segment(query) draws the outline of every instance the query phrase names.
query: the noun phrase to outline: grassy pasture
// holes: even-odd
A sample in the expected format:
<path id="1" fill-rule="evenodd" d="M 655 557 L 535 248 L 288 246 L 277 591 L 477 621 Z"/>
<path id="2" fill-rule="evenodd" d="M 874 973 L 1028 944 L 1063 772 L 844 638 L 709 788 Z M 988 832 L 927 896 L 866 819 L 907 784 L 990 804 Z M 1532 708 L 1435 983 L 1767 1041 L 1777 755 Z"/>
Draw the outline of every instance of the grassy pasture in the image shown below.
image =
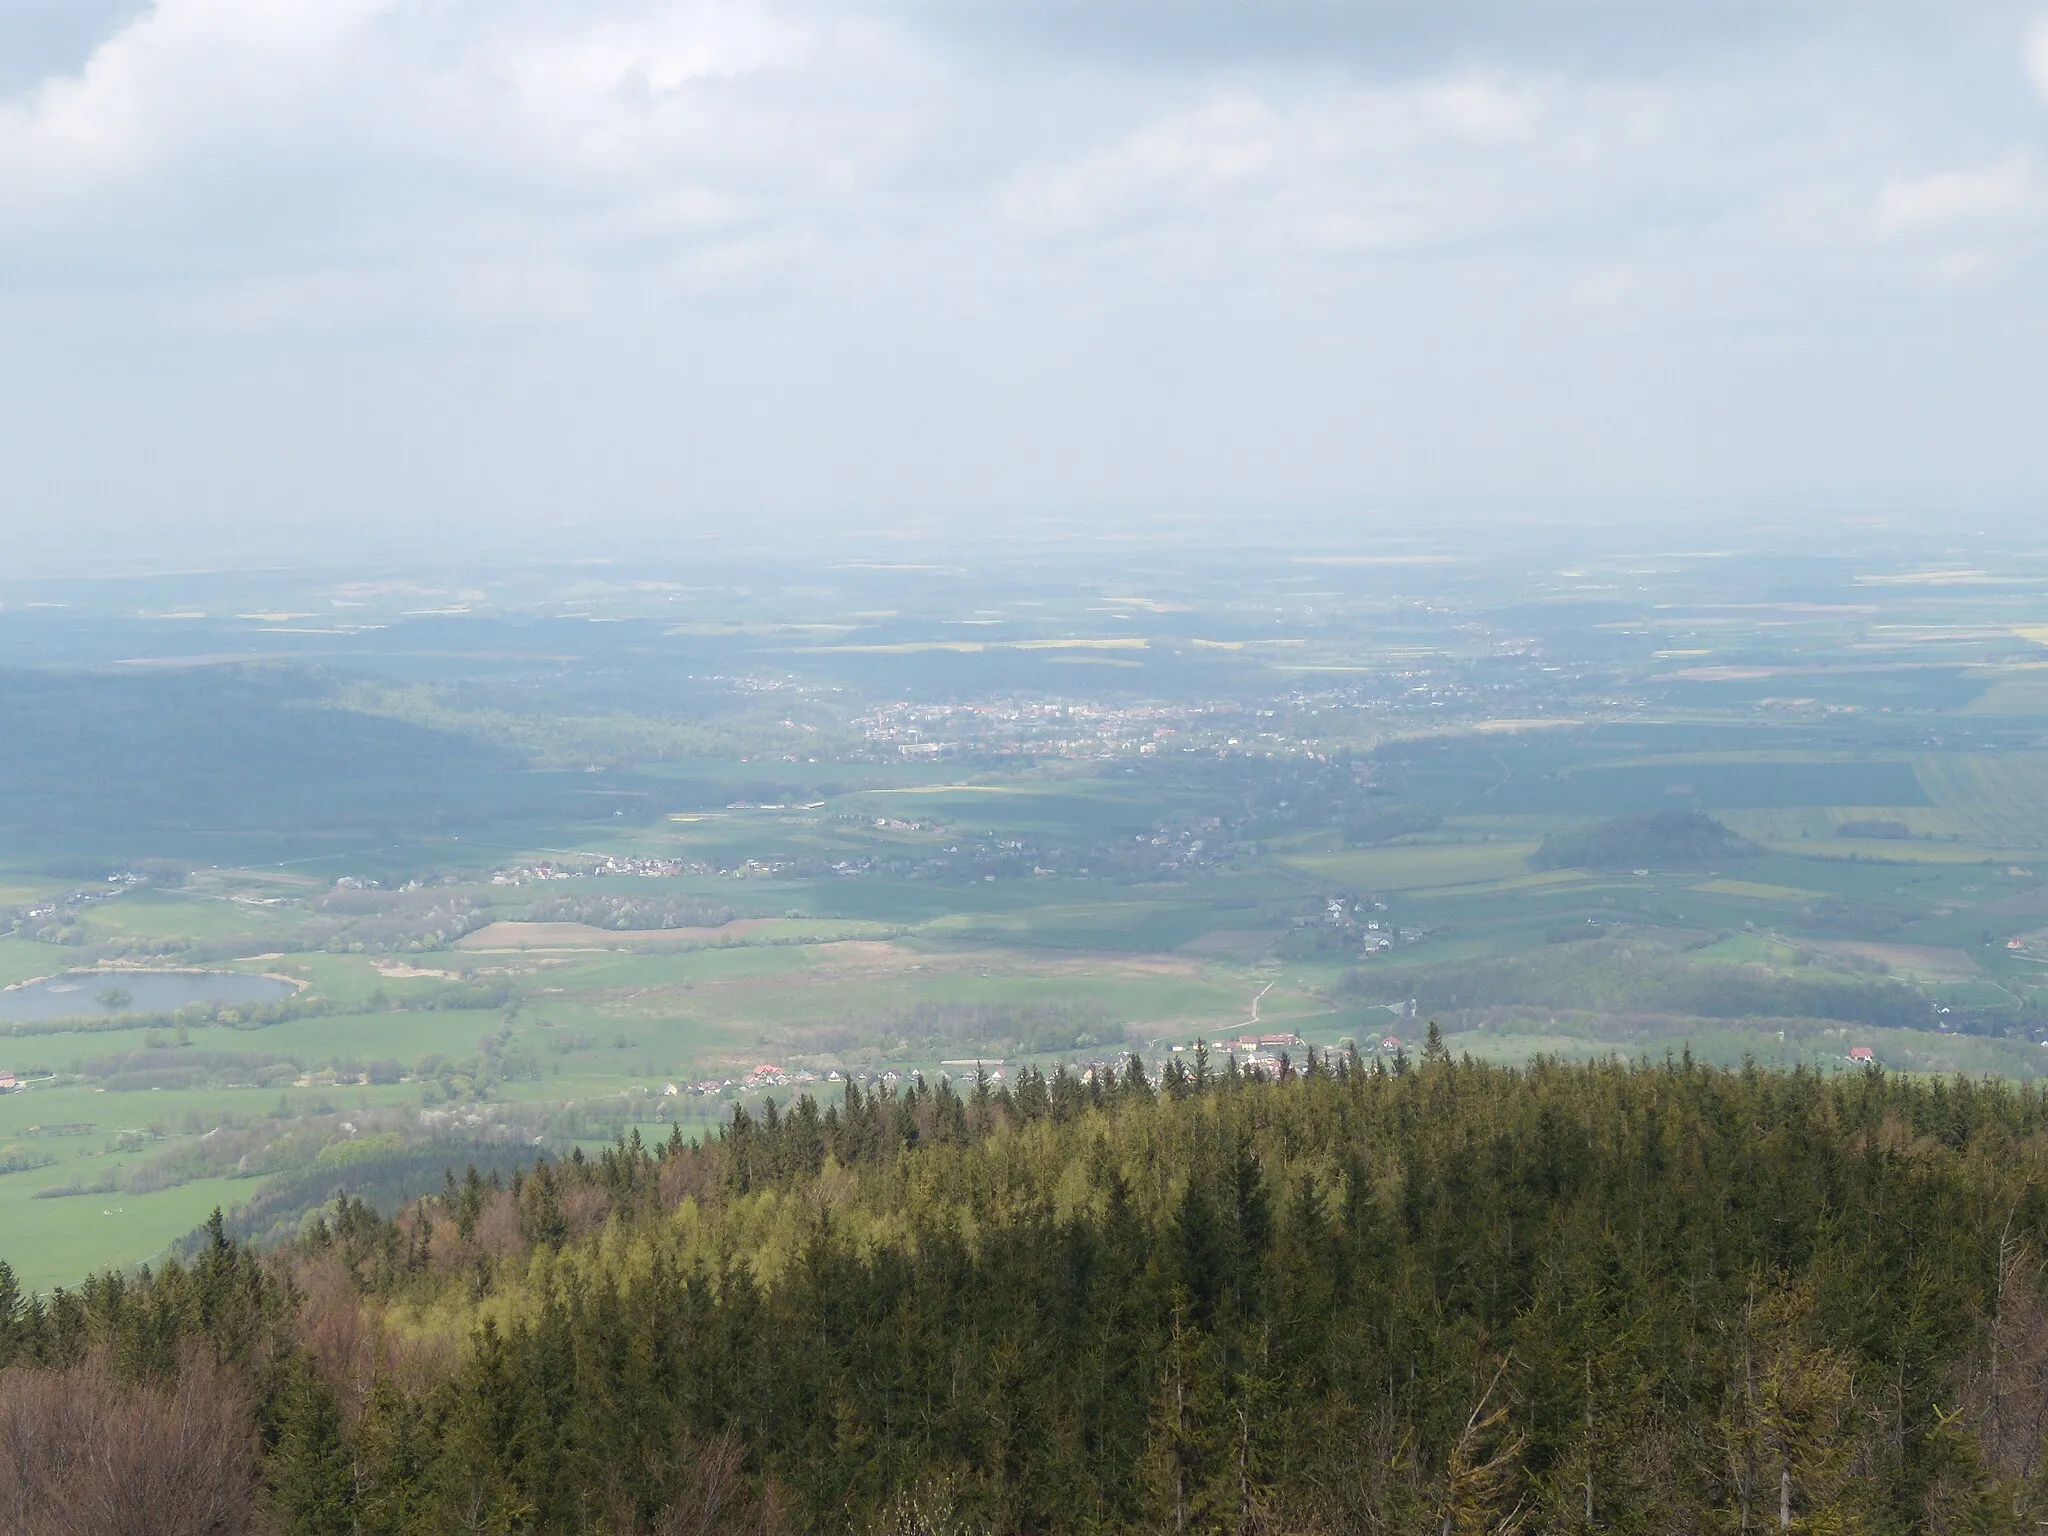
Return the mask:
<path id="1" fill-rule="evenodd" d="M 1412 892 L 1522 879 L 1532 873 L 1526 861 L 1537 845 L 1532 841 L 1487 843 L 1414 843 L 1328 853 L 1304 854 L 1286 858 L 1286 865 L 1305 874 L 1361 891 Z"/>
<path id="2" fill-rule="evenodd" d="M 1068 964 L 1052 960 L 997 954 L 984 957 L 987 962 L 918 978 L 913 994 L 918 1000 L 996 1005 L 1011 1003 L 1091 1003 L 1101 1007 L 1135 1034 L 1172 1025 L 1192 1029 L 1228 1027 L 1248 1017 L 1250 1000 L 1265 983 L 1230 968 L 1141 962 Z M 1320 1010 L 1300 994 L 1289 994 L 1284 1006 L 1311 1014 Z M 1283 998 L 1278 988 L 1270 997 Z"/>
<path id="3" fill-rule="evenodd" d="M 1034 783 L 935 785 L 869 791 L 843 799 L 837 807 L 857 814 L 904 819 L 935 820 L 989 833 L 1084 840 L 1133 835 L 1153 828 L 1163 811 L 1156 793 L 1110 783 L 1063 781 L 1044 784 Z"/>
<path id="4" fill-rule="evenodd" d="M 33 942 L 11 937 L 0 937 L 0 986 L 10 985 L 70 969 L 77 963 L 75 957 L 67 947 Z"/>
<path id="5" fill-rule="evenodd" d="M 89 1270 L 145 1262 L 204 1220 L 216 1205 L 229 1209 L 254 1193 L 253 1180 L 211 1179 L 142 1195 L 119 1193 L 72 1196 L 60 1199 L 34 1199 L 34 1190 L 47 1186 L 62 1169 L 45 1169 L 38 1172 L 0 1176 L 0 1230 L 5 1230 L 7 1259 L 25 1290 L 41 1290 L 74 1283 Z"/>
<path id="6" fill-rule="evenodd" d="M 1802 949 L 1824 957 L 1843 956 L 1875 962 L 1893 973 L 1927 981 L 1944 982 L 1976 976 L 1980 969 L 1974 956 L 1962 948 L 1888 943 L 1863 943 L 1837 940 L 1809 939 L 1802 942 Z"/>
<path id="7" fill-rule="evenodd" d="M 1689 888 L 1700 892 L 1770 902 L 1801 902 L 1820 899 L 1824 893 L 1807 889 L 1726 878 L 1718 878 L 1702 882 Z"/>
<path id="8" fill-rule="evenodd" d="M 1209 908 L 1169 899 L 1133 900 L 1102 899 L 1094 901 L 1052 903 L 1003 913 L 959 913 L 927 922 L 920 931 L 925 937 L 958 941 L 1004 943 L 1033 948 L 1122 951 L 1171 950 L 1221 925 Z"/>
<path id="9" fill-rule="evenodd" d="M 1799 946 L 1766 934 L 1741 931 L 1690 952 L 1695 960 L 1743 964 L 1790 965 L 1797 961 Z"/>
<path id="10" fill-rule="evenodd" d="M 829 944 L 707 947 L 670 953 L 607 949 L 525 957 L 501 956 L 502 971 L 526 996 L 541 1000 L 596 991 L 796 982 L 812 977 L 832 978 L 851 971 L 902 963 L 898 947 L 878 941 L 848 940 Z"/>
<path id="11" fill-rule="evenodd" d="M 370 1008 L 373 994 L 381 991 L 387 999 L 400 1002 L 426 998 L 449 985 L 442 976 L 386 974 L 402 965 L 408 970 L 450 969 L 460 962 L 460 956 L 448 951 L 393 958 L 313 951 L 271 956 L 260 956 L 233 963 L 229 968 L 266 971 L 307 981 L 306 995 L 329 999 L 344 1008 Z"/>
<path id="12" fill-rule="evenodd" d="M 188 1029 L 190 1048 L 201 1051 L 289 1057 L 307 1069 L 317 1069 L 339 1060 L 394 1059 L 410 1064 L 431 1053 L 465 1057 L 476 1052 L 478 1039 L 499 1024 L 497 1012 L 450 1009 L 335 1015 L 297 1019 L 259 1029 L 199 1025 Z M 14 1070 L 41 1067 L 68 1073 L 91 1059 L 142 1050 L 169 1034 L 165 1029 L 139 1027 L 133 1028 L 0 1037 L 0 1064 Z M 166 1064 L 175 1064 L 176 1047 L 165 1051 Z M 0 1099 L 0 1106 L 26 1101 Z M 12 1116 L 0 1113 L 0 1127 Z"/>
<path id="13" fill-rule="evenodd" d="M 1576 869 L 1557 869 L 1522 874 L 1497 880 L 1476 882 L 1435 891 L 1424 890 L 1414 893 L 1423 896 L 1443 896 L 1474 897 L 1488 895 L 1505 895 L 1516 897 L 1531 894 L 1550 896 L 1577 894 L 1597 883 L 1597 878 L 1587 871 Z"/>
<path id="14" fill-rule="evenodd" d="M 776 968 L 679 969 L 683 957 L 633 957 L 631 965 L 616 962 L 550 969 L 531 988 L 515 1039 L 524 1039 L 527 1025 L 544 1020 L 558 1032 L 589 1029 L 599 1035 L 598 1056 L 603 1058 L 615 1033 L 626 1033 L 634 1053 L 655 1052 L 666 1066 L 728 1058 L 770 1041 L 797 1046 L 814 1031 L 858 1033 L 861 1019 L 891 1015 L 920 1002 L 1024 1006 L 1085 1001 L 1132 1020 L 1235 1018 L 1255 990 L 1234 968 L 1147 957 L 1128 959 L 923 943 L 843 946 L 860 954 L 835 956 L 828 947 L 786 956 Z M 578 1058 L 565 1058 L 565 1073 Z"/>
<path id="15" fill-rule="evenodd" d="M 828 943 L 849 939 L 888 936 L 890 926 L 844 919 L 787 919 L 782 918 L 741 918 L 720 927 L 632 930 L 603 929 L 578 923 L 499 921 L 463 937 L 454 947 L 464 955 L 539 950 L 582 950 L 671 951 L 701 948 L 753 947 Z"/>
<path id="16" fill-rule="evenodd" d="M 161 943 L 195 942 L 207 944 L 237 943 L 260 946 L 277 941 L 307 920 L 303 910 L 265 906 L 221 898 L 143 889 L 91 907 L 80 924 L 93 937 L 119 937 Z"/>
<path id="17" fill-rule="evenodd" d="M 1991 680 L 1983 692 L 1965 707 L 1964 713 L 1972 715 L 2038 718 L 2048 715 L 2048 664 L 2035 663 L 2030 665 L 2002 668 L 1991 674 Z"/>
<path id="18" fill-rule="evenodd" d="M 427 1054 L 467 1056 L 476 1052 L 478 1039 L 487 1034 L 500 1022 L 496 1011 L 447 1009 L 443 1010 L 369 1013 L 308 1018 L 253 1031 L 193 1031 L 195 1046 L 205 1040 L 219 1048 L 241 1048 L 290 1054 L 309 1065 L 343 1059 L 390 1058 L 411 1065 Z M 225 1035 L 234 1042 L 216 1038 Z"/>
<path id="19" fill-rule="evenodd" d="M 1829 807 L 1798 810 L 1779 809 L 1716 812 L 1718 818 L 1736 832 L 1785 856 L 1905 864 L 1969 864 L 2009 857 L 2016 851 L 2011 843 L 1988 845 L 1976 839 L 1974 831 L 1948 810 L 1937 807 Z M 1897 822 L 1911 834 L 1901 839 L 1840 836 L 1843 824 L 1858 821 Z"/>
<path id="20" fill-rule="evenodd" d="M 286 1106 L 417 1103 L 418 1085 L 257 1088 L 200 1087 L 110 1092 L 89 1078 L 0 1095 L 0 1150 L 54 1157 L 54 1165 L 0 1175 L 0 1232 L 7 1233 L 6 1257 L 30 1287 L 72 1282 L 89 1268 L 142 1261 L 202 1220 L 215 1203 L 231 1207 L 254 1192 L 251 1181 L 210 1179 L 147 1194 L 120 1192 L 36 1200 L 36 1191 L 78 1180 L 90 1185 L 111 1170 L 165 1152 L 190 1139 L 181 1128 L 247 1122 Z M 254 1031 L 202 1025 L 189 1031 L 192 1049 L 292 1058 L 307 1070 L 340 1060 L 395 1059 L 411 1066 L 432 1054 L 469 1058 L 500 1016 L 449 1010 L 300 1019 Z M 145 1049 L 153 1032 L 138 1028 L 0 1038 L 0 1067 L 75 1072 L 94 1058 Z M 129 1154 L 108 1150 L 119 1132 L 153 1127 L 169 1135 Z M 80 1134 L 42 1135 L 35 1127 L 88 1124 Z M 174 1066 L 181 1051 L 169 1046 L 160 1055 Z"/>
<path id="21" fill-rule="evenodd" d="M 2048 847 L 2048 753 L 2013 753 L 1928 754 L 1916 759 L 1915 770 L 1932 801 L 1952 817 L 1972 839 L 1990 847 Z"/>
<path id="22" fill-rule="evenodd" d="M 865 921 L 888 926 L 917 926 L 958 914 L 1004 916 L 1048 904 L 1088 899 L 1104 892 L 1101 881 L 1056 878 L 983 882 L 877 879 L 779 880 L 771 888 L 793 907 L 839 921 Z"/>
<path id="23" fill-rule="evenodd" d="M 1817 838 L 1794 843 L 1773 844 L 1777 851 L 1836 861 L 1954 866 L 2001 862 L 2026 855 L 2026 851 L 2009 846 L 1997 848 L 1962 842 L 1903 840 L 1898 842 L 1848 838 L 1830 839 Z"/>
<path id="24" fill-rule="evenodd" d="M 1843 842 L 1853 844 L 1868 854 L 1904 858 L 1914 857 L 1920 843 L 1961 837 L 1965 829 L 1947 810 L 1935 805 L 1867 806 L 1833 806 L 1724 809 L 1713 814 L 1742 836 L 1769 843 Z M 1839 831 L 1843 822 L 1886 821 L 1903 824 L 1913 836 L 1902 840 L 1842 838 Z"/>
<path id="25" fill-rule="evenodd" d="M 1734 760 L 1703 757 L 1689 760 L 1675 758 L 1656 763 L 1587 764 L 1535 779 L 1520 773 L 1460 809 L 1495 814 L 1567 812 L 1604 817 L 1690 807 L 1709 809 L 1915 805 L 1928 803 L 1928 794 L 1907 763 L 1869 760 L 1817 761 Z"/>

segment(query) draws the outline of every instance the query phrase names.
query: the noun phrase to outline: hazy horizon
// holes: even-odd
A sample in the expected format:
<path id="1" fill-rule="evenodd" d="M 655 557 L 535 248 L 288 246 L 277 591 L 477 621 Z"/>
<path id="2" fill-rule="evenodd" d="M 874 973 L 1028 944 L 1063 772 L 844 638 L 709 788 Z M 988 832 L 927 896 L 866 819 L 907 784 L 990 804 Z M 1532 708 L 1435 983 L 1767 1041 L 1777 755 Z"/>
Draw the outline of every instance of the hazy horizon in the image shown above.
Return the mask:
<path id="1" fill-rule="evenodd" d="M 13 0 L 0 33 L 0 526 L 22 558 L 55 563 L 320 557 L 353 551 L 810 536 L 919 538 L 1213 527 L 1280 541 L 1297 525 L 1397 536 L 1416 522 L 1594 523 L 1651 513 L 1693 526 L 1867 516 L 2023 525 L 2046 495 L 2048 10 L 2015 4 L 1762 7 L 1249 4 L 754 3 L 398 4 L 393 0 L 164 0 L 152 5 Z"/>
<path id="2" fill-rule="evenodd" d="M 405 527 L 375 522 L 324 529 L 306 525 L 136 526 L 113 545 L 73 528 L 14 532 L 0 583 L 0 608 L 32 606 L 68 583 L 114 590 L 125 584 L 188 584 L 249 575 L 337 579 L 385 570 L 428 584 L 491 582 L 519 574 L 566 579 L 578 571 L 645 582 L 716 569 L 834 569 L 991 571 L 1106 560 L 1103 579 L 1130 582 L 1161 562 L 1288 561 L 1307 569 L 1375 569 L 1388 576 L 1522 568 L 1536 583 L 1590 560 L 1606 566 L 1638 561 L 1708 564 L 1778 559 L 1811 560 L 1876 578 L 1911 567 L 1956 572 L 1998 562 L 2023 561 L 2027 583 L 2048 549 L 2035 517 L 2023 508 L 1942 507 L 1937 516 L 1913 511 L 1849 511 L 1823 504 L 1761 512 L 1733 505 L 1675 510 L 1592 505 L 1571 512 L 1510 506 L 1422 505 L 1162 513 L 1079 511 L 983 518 L 955 513 L 884 519 L 819 510 L 768 517 L 591 518 L 502 528 L 486 539 L 458 517 Z"/>

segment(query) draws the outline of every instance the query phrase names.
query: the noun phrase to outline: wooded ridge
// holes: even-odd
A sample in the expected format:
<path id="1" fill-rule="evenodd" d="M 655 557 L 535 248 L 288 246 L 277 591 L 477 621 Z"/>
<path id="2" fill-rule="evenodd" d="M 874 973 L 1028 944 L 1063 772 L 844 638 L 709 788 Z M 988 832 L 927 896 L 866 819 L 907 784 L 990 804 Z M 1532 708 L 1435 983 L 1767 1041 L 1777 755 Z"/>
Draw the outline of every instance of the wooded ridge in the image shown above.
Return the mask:
<path id="1" fill-rule="evenodd" d="M 346 1195 L 292 1246 L 262 1254 L 215 1234 L 194 1262 L 26 1299 L 0 1270 L 0 1524 L 10 1531 L 1113 1532 L 2021 1532 L 2048 1517 L 2041 1449 L 2048 1423 L 2048 1097 L 2024 1086 L 1646 1064 L 1501 1068 L 1451 1059 L 1433 1036 L 1420 1060 L 1387 1070 L 1315 1056 L 1262 1083 L 1199 1054 L 1154 1084 L 1134 1060 L 1114 1079 L 1026 1071 L 1012 1085 L 929 1083 L 744 1112 L 702 1145 L 628 1143 L 502 1180 L 472 1173 L 388 1220 Z"/>

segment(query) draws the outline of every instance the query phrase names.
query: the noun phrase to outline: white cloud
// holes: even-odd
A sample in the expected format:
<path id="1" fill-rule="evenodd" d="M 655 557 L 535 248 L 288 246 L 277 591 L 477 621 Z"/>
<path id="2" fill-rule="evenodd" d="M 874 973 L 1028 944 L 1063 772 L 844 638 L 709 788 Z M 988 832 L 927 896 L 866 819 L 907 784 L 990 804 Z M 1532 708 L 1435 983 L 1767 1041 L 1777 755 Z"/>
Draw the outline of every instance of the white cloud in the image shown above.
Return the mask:
<path id="1" fill-rule="evenodd" d="M 348 292 L 460 290 L 473 267 L 483 291 L 602 296 L 608 269 L 761 271 L 803 252 L 848 259 L 872 230 L 943 238 L 961 259 L 1020 230 L 1061 243 L 1168 241 L 1201 263 L 1473 246 L 1531 234 L 1584 247 L 1565 267 L 1639 262 L 1624 246 L 1688 222 L 1708 238 L 1768 238 L 1772 207 L 1816 203 L 1811 190 L 1844 180 L 1837 100 L 1812 101 L 1812 81 L 1683 71 L 1640 78 L 1468 62 L 1385 78 L 1288 62 L 1125 78 L 1093 59 L 1086 70 L 988 62 L 929 33 L 916 9 L 823 8 L 780 0 L 157 0 L 81 64 L 0 107 L 0 223 L 47 273 L 124 268 L 174 287 L 191 272 L 245 275 L 274 314 L 276 293 L 320 292 L 332 267 L 355 268 Z M 1887 234 L 2009 218 L 2033 196 L 2030 169 L 2018 160 L 1885 184 L 1875 217 Z"/>
<path id="2" fill-rule="evenodd" d="M 2033 210 L 2038 205 L 2031 162 L 2017 158 L 1996 164 L 1891 181 L 1879 194 L 1877 215 L 1879 227 L 1888 234 L 1916 234 L 1980 228 L 2008 222 Z"/>
<path id="3" fill-rule="evenodd" d="M 1538 92 L 1525 84 L 1513 84 L 1494 77 L 1463 75 L 1431 86 L 1421 95 L 1421 102 L 1444 124 L 1474 143 L 1499 144 L 1522 139 L 1536 128 L 1540 115 Z"/>
<path id="4" fill-rule="evenodd" d="M 584 7 L 551 0 L 519 7 L 467 0 L 426 7 L 395 0 L 159 0 L 69 73 L 0 106 L 0 229 L 103 244 L 109 228 L 158 228 L 189 249 L 269 260 L 264 240 L 320 245 L 335 260 L 362 246 L 374 261 L 408 260 L 462 238 L 465 226 L 551 241 L 726 229 L 807 192 L 881 142 L 875 123 L 901 109 L 895 100 L 834 89 L 835 73 L 889 64 L 873 33 L 853 24 L 822 25 L 773 0 L 638 0 Z"/>
<path id="5" fill-rule="evenodd" d="M 1006 197 L 1006 210 L 1022 223 L 1052 230 L 1081 230 L 1173 206 L 1196 207 L 1269 178 L 1275 167 L 1281 123 L 1259 98 L 1240 94 L 1216 98 L 1193 108 L 1172 112 L 1126 135 L 1120 142 L 1082 154 L 1065 164 L 1025 175 Z"/>
<path id="6" fill-rule="evenodd" d="M 2048 100 L 2048 16 L 2035 23 L 2030 31 L 2025 48 L 2025 59 L 2030 77 L 2044 100 Z"/>
<path id="7" fill-rule="evenodd" d="M 17 209 L 42 197 L 61 200 L 86 194 L 97 183 L 105 183 L 165 165 L 213 140 L 234 140 L 268 119 L 298 115 L 332 89 L 345 59 L 392 0 L 315 0 L 291 7 L 260 0 L 164 0 L 100 46 L 77 74 L 48 79 L 26 97 L 0 110 L 0 176 Z"/>
<path id="8" fill-rule="evenodd" d="M 84 472 L 113 504 L 157 499 L 139 464 L 210 494 L 209 425 L 264 414 L 277 449 L 265 502 L 390 491 L 405 475 L 350 434 L 385 410 L 392 465 L 436 464 L 441 485 L 485 484 L 504 498 L 648 485 L 664 507 L 707 484 L 738 501 L 843 497 L 870 505 L 1006 494 L 1076 499 L 1310 494 L 1585 484 L 1603 474 L 1665 484 L 1756 467 L 1754 482 L 1892 477 L 1964 452 L 1960 435 L 1912 448 L 1924 413 L 1886 412 L 1921 382 L 1938 404 L 1945 366 L 2007 381 L 1999 402 L 2039 399 L 2047 324 L 2041 106 L 2015 83 L 2006 0 L 1919 6 L 1738 7 L 1705 23 L 1650 5 L 1616 38 L 1607 6 L 1398 8 L 1238 0 L 1049 7 L 1024 0 L 129 0 L 134 18 L 57 69 L 1 55 L 0 80 L 41 79 L 0 102 L 0 461 L 61 503 Z M 2048 489 L 2048 447 L 2016 403 L 2012 436 L 1968 459 Z M 115 385 L 154 451 L 109 448 Z M 2048 20 L 2022 46 L 2034 82 L 2048 95 Z M 1826 397 L 1842 418 L 1833 440 L 1807 430 L 1806 401 Z"/>
<path id="9" fill-rule="evenodd" d="M 1013 222 L 1041 233 L 1122 238 L 1134 229 L 1210 227 L 1212 234 L 1270 248 L 1394 249 L 1425 246 L 1509 221 L 1556 194 L 1555 177 L 1537 166 L 1570 127 L 1559 118 L 1562 93 L 1545 82 L 1461 73 L 1394 86 L 1362 86 L 1340 81 L 1254 94 L 1239 90 L 1169 109 L 1103 145 L 1018 174 L 1002 203 Z"/>

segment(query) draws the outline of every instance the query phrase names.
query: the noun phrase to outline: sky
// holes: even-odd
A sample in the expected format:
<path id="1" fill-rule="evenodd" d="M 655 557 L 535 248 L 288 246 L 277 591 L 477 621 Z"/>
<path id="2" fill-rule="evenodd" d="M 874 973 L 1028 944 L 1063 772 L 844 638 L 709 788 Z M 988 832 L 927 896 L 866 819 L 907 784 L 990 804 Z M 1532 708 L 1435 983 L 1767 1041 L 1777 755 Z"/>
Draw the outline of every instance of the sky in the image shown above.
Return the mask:
<path id="1" fill-rule="evenodd" d="M 2048 7 L 1987 0 L 809 0 L 0 0 L 0 533 L 16 551 L 345 550 L 393 541 L 732 535 L 770 540 L 1210 519 L 1283 537 L 1294 522 L 1386 530 L 1441 516 L 1636 515 L 2048 517 Z"/>

